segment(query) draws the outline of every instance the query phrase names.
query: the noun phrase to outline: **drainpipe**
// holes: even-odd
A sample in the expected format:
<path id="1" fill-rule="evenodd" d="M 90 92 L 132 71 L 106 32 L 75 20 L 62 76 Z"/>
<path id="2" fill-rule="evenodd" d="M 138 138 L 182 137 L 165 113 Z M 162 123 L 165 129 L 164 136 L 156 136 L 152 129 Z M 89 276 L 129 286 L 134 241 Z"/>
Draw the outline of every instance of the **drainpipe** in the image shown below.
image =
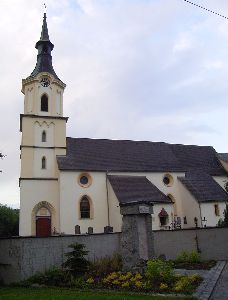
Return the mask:
<path id="1" fill-rule="evenodd" d="M 110 222 L 109 207 L 109 200 L 108 185 L 108 177 L 107 179 L 108 173 L 108 169 L 106 172 L 106 195 L 107 205 L 108 219 L 108 226 L 110 226 Z"/>
<path id="2" fill-rule="evenodd" d="M 200 217 L 201 227 L 203 227 L 202 220 L 202 213 L 200 203 L 199 204 Z"/>

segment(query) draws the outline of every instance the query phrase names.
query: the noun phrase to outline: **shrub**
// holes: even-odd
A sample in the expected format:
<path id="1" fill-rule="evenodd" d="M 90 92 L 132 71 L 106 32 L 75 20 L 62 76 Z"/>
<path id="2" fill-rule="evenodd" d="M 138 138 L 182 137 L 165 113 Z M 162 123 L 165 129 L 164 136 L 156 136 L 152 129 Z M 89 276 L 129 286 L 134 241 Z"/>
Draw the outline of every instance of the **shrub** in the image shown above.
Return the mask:
<path id="1" fill-rule="evenodd" d="M 162 291 L 166 291 L 168 289 L 168 285 L 164 283 L 161 283 L 159 287 L 159 290 Z"/>
<path id="2" fill-rule="evenodd" d="M 171 262 L 168 262 L 157 259 L 158 260 L 151 260 L 147 262 L 146 275 L 146 277 L 148 281 L 148 283 L 154 286 L 159 286 L 160 283 L 169 284 L 173 282 L 175 277 L 173 267 Z"/>
<path id="3" fill-rule="evenodd" d="M 59 268 L 52 268 L 42 273 L 38 273 L 31 277 L 27 280 L 23 282 L 22 281 L 22 285 L 30 285 L 34 283 L 42 285 L 53 286 L 62 286 L 66 283 L 67 279 L 68 281 L 67 276 L 63 270 Z"/>
<path id="4" fill-rule="evenodd" d="M 176 262 L 181 263 L 197 263 L 201 262 L 200 254 L 196 251 L 186 252 L 188 251 L 184 251 L 180 253 L 176 259 Z"/>
<path id="5" fill-rule="evenodd" d="M 88 278 L 86 282 L 89 284 L 93 284 L 94 283 L 94 279 L 91 277 L 89 278 Z"/>
<path id="6" fill-rule="evenodd" d="M 67 269 L 71 275 L 76 276 L 81 276 L 85 274 L 85 273 L 88 269 L 90 263 L 89 262 L 84 256 L 88 255 L 88 251 L 84 250 L 85 246 L 86 245 L 75 243 L 77 244 L 72 244 L 68 246 L 74 250 L 65 254 L 67 258 L 66 262 L 63 265 L 63 267 Z"/>
<path id="7" fill-rule="evenodd" d="M 178 278 L 177 279 L 173 287 L 173 291 L 177 293 L 190 294 L 192 294 L 195 288 L 202 280 L 202 278 L 197 274 L 190 276 L 182 276 Z"/>
<path id="8" fill-rule="evenodd" d="M 99 279 L 111 273 L 121 271 L 122 269 L 122 259 L 120 255 L 119 254 L 115 254 L 111 257 L 107 257 L 101 258 L 97 260 L 90 264 L 89 268 L 87 273 L 88 277 L 95 277 L 98 279 Z"/>
<path id="9" fill-rule="evenodd" d="M 143 289 L 143 283 L 141 274 L 137 273 L 134 274 L 130 272 L 124 273 L 118 272 L 114 272 L 112 273 L 107 275 L 102 281 L 102 283 L 104 287 L 113 288 L 117 288 L 128 289 L 139 290 Z"/>
<path id="10" fill-rule="evenodd" d="M 68 277 L 68 279 L 66 283 L 66 286 L 80 289 L 86 289 L 90 287 L 94 283 L 92 282 L 87 280 L 87 282 L 84 277 L 74 277 L 74 276 L 70 274 Z"/>
<path id="11" fill-rule="evenodd" d="M 202 281 L 202 277 L 198 274 L 193 274 L 195 275 L 190 276 L 190 281 L 191 279 L 192 283 L 197 285 Z"/>

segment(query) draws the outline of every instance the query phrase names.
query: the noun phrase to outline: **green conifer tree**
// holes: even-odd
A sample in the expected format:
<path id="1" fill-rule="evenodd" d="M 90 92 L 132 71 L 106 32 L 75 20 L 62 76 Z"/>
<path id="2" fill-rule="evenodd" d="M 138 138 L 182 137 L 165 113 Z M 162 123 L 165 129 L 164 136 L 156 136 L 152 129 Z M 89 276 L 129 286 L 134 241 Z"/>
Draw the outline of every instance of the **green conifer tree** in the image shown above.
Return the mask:
<path id="1" fill-rule="evenodd" d="M 74 250 L 65 254 L 67 258 L 66 262 L 62 265 L 74 276 L 76 276 L 75 277 L 84 275 L 87 270 L 90 263 L 89 262 L 85 257 L 88 253 L 88 251 L 84 250 L 85 246 L 86 245 L 76 243 L 74 244 L 69 245 L 69 248 L 71 248 Z"/>

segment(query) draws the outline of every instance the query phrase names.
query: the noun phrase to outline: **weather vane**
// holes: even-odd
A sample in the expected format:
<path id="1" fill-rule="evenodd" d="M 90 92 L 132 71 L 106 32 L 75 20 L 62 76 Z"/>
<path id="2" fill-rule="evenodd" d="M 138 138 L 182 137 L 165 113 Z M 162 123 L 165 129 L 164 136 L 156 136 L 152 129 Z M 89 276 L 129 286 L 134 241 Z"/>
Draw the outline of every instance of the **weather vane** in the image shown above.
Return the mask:
<path id="1" fill-rule="evenodd" d="M 47 8 L 46 3 L 42 4 L 44 5 L 44 13 L 48 12 L 47 11 Z"/>

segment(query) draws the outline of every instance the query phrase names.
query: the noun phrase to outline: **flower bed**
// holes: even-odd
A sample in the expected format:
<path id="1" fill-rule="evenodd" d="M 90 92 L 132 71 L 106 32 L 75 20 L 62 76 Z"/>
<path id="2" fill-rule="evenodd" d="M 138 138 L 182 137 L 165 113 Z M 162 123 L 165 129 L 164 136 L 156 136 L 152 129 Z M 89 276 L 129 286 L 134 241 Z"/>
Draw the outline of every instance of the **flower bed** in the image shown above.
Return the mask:
<path id="1" fill-rule="evenodd" d="M 145 270 L 142 274 L 138 272 L 121 272 L 122 264 L 121 257 L 116 255 L 111 258 L 103 258 L 92 263 L 87 261 L 84 257 L 87 253 L 83 245 L 75 244 L 69 247 L 73 250 L 66 254 L 67 259 L 62 268 L 54 268 L 42 274 L 37 274 L 29 279 L 21 283 L 22 286 L 40 285 L 44 286 L 71 287 L 81 289 L 95 289 L 127 291 L 157 293 L 171 293 L 192 294 L 196 288 L 201 283 L 202 279 L 199 275 L 195 274 L 191 276 L 184 276 L 175 274 L 172 262 L 157 259 L 148 261 Z"/>
<path id="2" fill-rule="evenodd" d="M 82 276 L 74 276 L 65 270 L 63 269 L 52 269 L 42 274 L 37 274 L 29 279 L 20 283 L 20 286 L 40 286 L 51 286 L 75 288 L 82 290 L 95 289 L 127 291 L 158 293 L 192 294 L 197 287 L 201 283 L 202 279 L 199 275 L 185 276 L 176 275 L 170 263 L 158 260 L 152 260 L 147 263 L 146 273 L 144 274 L 129 272 L 120 272 L 122 271 L 113 272 L 103 276 L 90 275 L 89 272 Z"/>

